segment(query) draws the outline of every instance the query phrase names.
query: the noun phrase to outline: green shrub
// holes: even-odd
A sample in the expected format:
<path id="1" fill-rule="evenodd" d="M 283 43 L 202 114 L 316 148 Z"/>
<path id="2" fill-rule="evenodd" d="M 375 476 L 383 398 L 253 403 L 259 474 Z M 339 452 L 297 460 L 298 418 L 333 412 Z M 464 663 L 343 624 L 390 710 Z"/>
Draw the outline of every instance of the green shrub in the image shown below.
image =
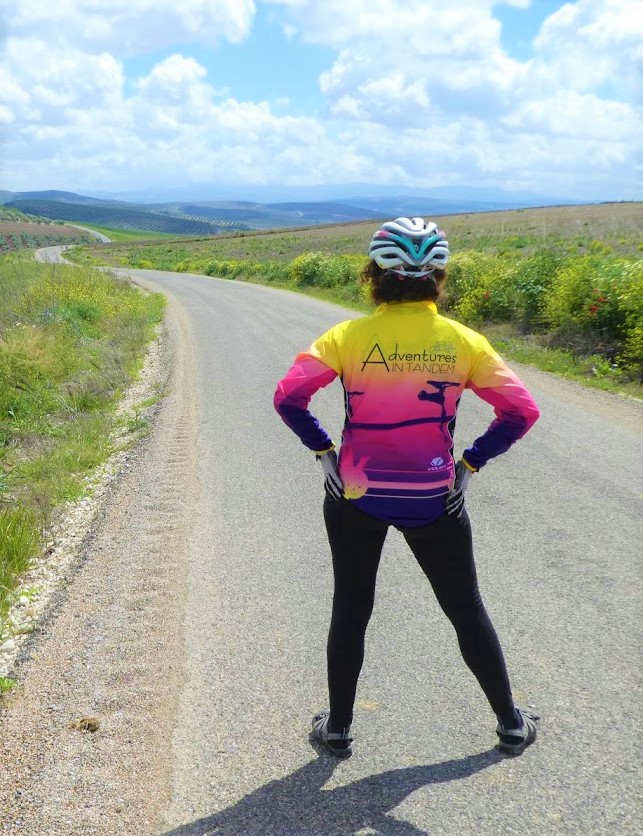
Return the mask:
<path id="1" fill-rule="evenodd" d="M 448 305 L 456 315 L 469 322 L 493 321 L 498 322 L 510 321 L 514 316 L 517 306 L 516 275 L 517 270 L 515 261 L 474 251 L 454 255 L 449 263 L 448 296 Z"/>
<path id="2" fill-rule="evenodd" d="M 313 252 L 302 254 L 293 260 L 289 266 L 289 272 L 291 280 L 296 286 L 301 287 L 319 286 L 326 287 L 333 281 L 330 274 L 331 268 L 331 257 L 323 253 Z"/>
<path id="3" fill-rule="evenodd" d="M 544 307 L 544 316 L 549 327 L 564 338 L 592 340 L 601 351 L 611 357 L 618 356 L 623 364 L 631 371 L 641 363 L 643 316 L 643 261 L 632 261 L 627 259 L 592 256 L 585 256 L 570 260 L 566 266 L 558 272 Z"/>
<path id="4" fill-rule="evenodd" d="M 515 279 L 517 314 L 521 326 L 525 331 L 541 326 L 543 322 L 543 311 L 547 294 L 558 272 L 566 262 L 566 258 L 562 253 L 555 251 L 541 251 L 518 263 Z"/>
<path id="5" fill-rule="evenodd" d="M 288 282 L 289 274 L 288 265 L 281 262 L 270 261 L 261 265 L 261 271 L 260 275 L 263 280 L 269 282 L 284 283 Z"/>
<path id="6" fill-rule="evenodd" d="M 595 239 L 590 242 L 589 246 L 589 250 L 590 254 L 595 255 L 607 255 L 612 254 L 613 250 L 612 246 L 604 244 L 604 243 Z"/>
<path id="7" fill-rule="evenodd" d="M 470 250 L 454 254 L 450 259 L 448 267 L 448 280 L 443 297 L 443 304 L 446 309 L 455 309 L 461 298 L 474 288 L 478 282 L 481 271 L 479 258 L 482 254 L 477 251 Z"/>
<path id="8" fill-rule="evenodd" d="M 290 262 L 289 273 L 291 281 L 298 287 L 339 288 L 350 289 L 350 298 L 358 296 L 357 284 L 359 275 L 366 260 L 363 256 L 334 256 L 317 252 L 315 253 L 304 253 Z"/>
<path id="9" fill-rule="evenodd" d="M 622 344 L 616 360 L 627 371 L 638 377 L 639 380 L 643 379 L 643 259 L 635 262 L 625 262 L 618 286 L 615 290 L 617 303 L 623 317 L 622 334 Z"/>
<path id="10" fill-rule="evenodd" d="M 608 260 L 595 256 L 584 256 L 571 259 L 556 275 L 544 304 L 544 314 L 547 324 L 551 327 L 582 331 L 593 331 L 614 327 L 618 318 L 618 308 L 613 290 L 622 272 L 623 265 L 627 263 L 622 260 Z"/>

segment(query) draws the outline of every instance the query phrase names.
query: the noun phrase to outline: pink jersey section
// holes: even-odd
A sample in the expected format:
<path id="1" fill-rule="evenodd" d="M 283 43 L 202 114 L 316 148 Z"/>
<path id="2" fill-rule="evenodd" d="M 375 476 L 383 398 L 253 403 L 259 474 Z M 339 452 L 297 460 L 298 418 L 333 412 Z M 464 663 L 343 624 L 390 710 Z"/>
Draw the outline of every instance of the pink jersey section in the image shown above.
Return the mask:
<path id="1" fill-rule="evenodd" d="M 287 374 L 278 384 L 274 399 L 274 406 L 284 421 L 300 438 L 307 447 L 316 452 L 325 452 L 334 446 L 330 437 L 308 410 L 308 406 L 313 394 L 333 381 L 337 377 L 337 373 L 306 353 L 298 354 Z"/>
<path id="2" fill-rule="evenodd" d="M 338 324 L 315 341 L 307 352 L 301 353 L 277 387 L 274 404 L 281 417 L 309 449 L 319 452 L 330 449 L 334 443 L 307 408 L 313 393 L 339 376 L 344 387 L 345 421 L 338 463 L 346 497 L 366 512 L 401 526 L 418 526 L 432 521 L 444 511 L 444 501 L 454 479 L 453 440 L 458 403 L 466 387 L 492 406 L 496 417 L 486 431 L 464 452 L 464 458 L 475 470 L 507 449 L 530 429 L 540 414 L 530 394 L 482 335 L 439 315 L 432 302 L 382 304 L 371 316 Z"/>

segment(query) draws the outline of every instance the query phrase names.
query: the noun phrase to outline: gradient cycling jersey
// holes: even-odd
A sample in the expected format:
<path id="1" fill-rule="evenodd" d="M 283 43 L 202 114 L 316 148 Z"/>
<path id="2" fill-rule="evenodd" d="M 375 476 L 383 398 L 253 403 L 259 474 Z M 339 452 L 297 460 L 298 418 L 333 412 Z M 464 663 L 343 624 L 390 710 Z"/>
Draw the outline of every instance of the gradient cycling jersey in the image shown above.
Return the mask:
<path id="1" fill-rule="evenodd" d="M 345 422 L 338 464 L 345 497 L 366 513 L 400 526 L 419 526 L 433 521 L 444 512 L 444 501 L 454 482 L 453 439 L 457 407 L 466 387 L 494 407 L 496 419 L 462 456 L 471 470 L 479 470 L 490 459 L 502 453 L 525 434 L 540 415 L 530 393 L 481 334 L 438 314 L 434 302 L 385 302 L 371 316 L 339 323 L 316 340 L 308 350 L 299 354 L 276 390 L 274 405 L 283 420 L 310 450 L 319 453 L 334 449 L 333 441 L 307 408 L 314 393 L 339 376 L 345 391 Z"/>

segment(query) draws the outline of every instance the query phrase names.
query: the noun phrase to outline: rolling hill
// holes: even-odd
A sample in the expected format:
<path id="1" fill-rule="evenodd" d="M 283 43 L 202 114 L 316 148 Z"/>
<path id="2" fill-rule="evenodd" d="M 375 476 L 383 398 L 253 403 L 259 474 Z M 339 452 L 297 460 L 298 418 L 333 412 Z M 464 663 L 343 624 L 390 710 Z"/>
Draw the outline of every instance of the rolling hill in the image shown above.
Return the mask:
<path id="1" fill-rule="evenodd" d="M 91 199 L 85 202 L 57 199 L 24 198 L 21 196 L 4 204 L 28 214 L 58 220 L 94 224 L 103 227 L 130 230 L 152 231 L 191 236 L 209 236 L 236 229 L 249 229 L 246 225 L 238 222 L 225 220 L 213 221 L 204 218 L 137 206 L 133 204 L 116 203 Z"/>
<path id="2" fill-rule="evenodd" d="M 53 190 L 22 192 L 0 192 L 0 202 L 30 214 L 60 220 L 91 224 L 113 229 L 151 231 L 194 236 L 211 236 L 223 232 L 301 227 L 350 222 L 377 220 L 388 217 L 422 215 L 427 217 L 468 212 L 485 212 L 520 208 L 530 204 L 511 202 L 511 195 L 497 190 L 483 190 L 467 198 L 467 190 L 452 193 L 445 189 L 431 189 L 431 196 L 424 196 L 411 188 L 408 194 L 393 194 L 390 187 L 382 187 L 382 193 L 378 195 L 368 188 L 362 196 L 312 200 L 286 200 L 266 203 L 248 200 L 180 200 L 152 203 L 134 203 L 119 199 L 90 197 L 66 191 Z M 310 194 L 315 194 L 315 189 L 311 187 Z"/>
<path id="3" fill-rule="evenodd" d="M 62 191 L 44 191 L 40 192 L 6 193 L 4 204 L 29 214 L 59 220 L 87 223 L 119 229 L 170 232 L 178 235 L 205 236 L 238 230 L 279 228 L 378 219 L 383 213 L 377 209 L 357 206 L 348 201 L 292 202 L 265 204 L 247 201 L 219 201 L 136 204 L 113 200 L 93 198 Z"/>

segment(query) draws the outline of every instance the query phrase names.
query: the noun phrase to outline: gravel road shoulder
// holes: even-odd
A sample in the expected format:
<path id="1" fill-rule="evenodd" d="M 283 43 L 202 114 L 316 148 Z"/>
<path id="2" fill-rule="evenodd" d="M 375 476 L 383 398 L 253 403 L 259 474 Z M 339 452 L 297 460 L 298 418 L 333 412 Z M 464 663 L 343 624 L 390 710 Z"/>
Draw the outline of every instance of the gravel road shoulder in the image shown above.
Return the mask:
<path id="1" fill-rule="evenodd" d="M 193 350 L 189 322 L 181 307 L 169 297 L 167 320 L 171 369 L 167 396 L 159 407 L 150 436 L 130 454 L 130 465 L 114 484 L 83 543 L 76 561 L 77 569 L 68 586 L 49 607 L 48 620 L 32 638 L 29 656 L 17 667 L 18 684 L 0 712 L 0 832 L 56 836 L 157 833 L 170 791 L 170 744 L 179 690 L 184 677 L 183 628 L 188 531 L 199 492 L 196 463 L 196 413 Z M 96 732 L 82 727 L 84 718 L 96 718 Z"/>

